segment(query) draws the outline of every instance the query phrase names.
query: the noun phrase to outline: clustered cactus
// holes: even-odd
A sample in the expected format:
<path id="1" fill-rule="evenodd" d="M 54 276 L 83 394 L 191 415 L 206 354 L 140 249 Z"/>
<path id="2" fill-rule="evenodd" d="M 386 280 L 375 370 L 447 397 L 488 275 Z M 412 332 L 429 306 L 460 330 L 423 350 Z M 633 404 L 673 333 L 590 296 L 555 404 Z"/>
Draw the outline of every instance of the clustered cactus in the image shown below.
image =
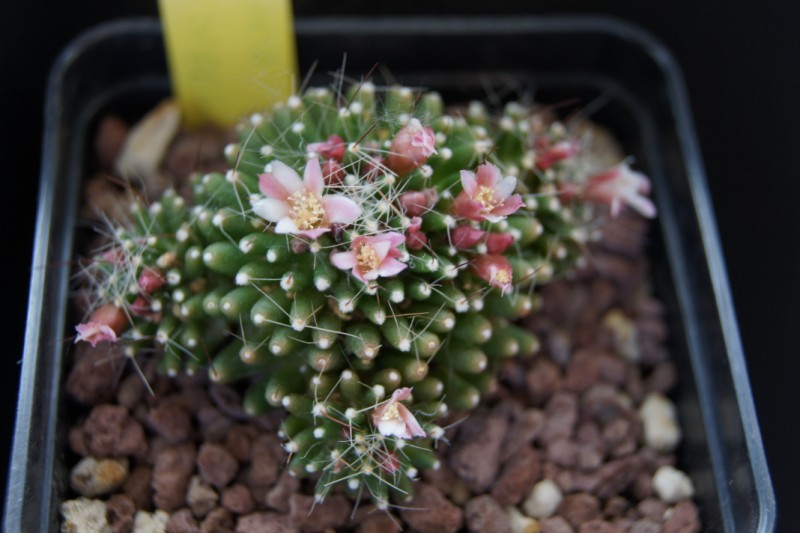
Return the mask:
<path id="1" fill-rule="evenodd" d="M 255 416 L 276 408 L 287 411 L 281 432 L 289 456 L 288 469 L 297 476 L 318 475 L 316 495 L 321 500 L 337 483 L 357 495 L 370 493 L 379 508 L 407 496 L 420 469 L 438 467 L 433 449 L 445 434 L 436 421 L 449 411 L 473 409 L 495 383 L 494 371 L 506 357 L 534 355 L 539 345 L 535 336 L 514 322 L 538 307 L 535 286 L 565 272 L 575 263 L 591 234 L 592 202 L 608 203 L 615 213 L 624 203 L 652 216 L 647 179 L 624 165 L 594 175 L 581 156 L 580 144 L 560 123 L 543 121 L 529 106 L 510 102 L 498 116 L 490 116 L 482 104 L 473 103 L 466 110 L 445 112 L 440 95 L 399 86 L 380 91 L 365 81 L 340 94 L 325 88 L 313 88 L 238 126 L 239 142 L 225 148 L 232 170 L 193 177 L 191 204 L 171 190 L 149 206 L 133 203 L 131 225 L 115 229 L 112 241 L 85 267 L 96 303 L 87 321 L 77 326 L 78 340 L 124 342 L 128 355 L 155 348 L 159 370 L 171 376 L 207 371 L 212 382 L 245 382 L 244 409 Z"/>

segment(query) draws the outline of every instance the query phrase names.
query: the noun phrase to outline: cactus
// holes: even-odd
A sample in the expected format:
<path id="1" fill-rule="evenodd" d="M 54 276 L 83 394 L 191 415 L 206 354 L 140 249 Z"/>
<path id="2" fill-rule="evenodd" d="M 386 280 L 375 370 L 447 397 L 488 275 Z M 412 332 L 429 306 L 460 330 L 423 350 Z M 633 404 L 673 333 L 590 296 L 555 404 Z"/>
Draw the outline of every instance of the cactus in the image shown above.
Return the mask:
<path id="1" fill-rule="evenodd" d="M 232 170 L 192 178 L 192 205 L 171 190 L 151 205 L 132 204 L 132 224 L 115 229 L 112 240 L 85 269 L 97 303 L 87 322 L 78 326 L 78 340 L 124 342 L 134 349 L 156 347 L 159 370 L 171 376 L 207 370 L 210 381 L 246 383 L 244 407 L 254 417 L 274 408 L 287 412 L 281 431 L 289 457 L 288 468 L 297 476 L 318 476 L 316 495 L 320 500 L 338 483 L 356 495 L 370 493 L 379 508 L 408 497 L 419 469 L 438 467 L 433 448 L 445 433 L 436 421 L 451 409 L 473 409 L 494 386 L 494 370 L 508 357 L 533 355 L 539 346 L 536 337 L 513 322 L 537 309 L 536 285 L 566 272 L 580 256 L 597 201 L 610 204 L 615 213 L 624 202 L 650 215 L 655 211 L 646 196 L 647 179 L 624 166 L 594 175 L 581 158 L 580 146 L 559 123 L 542 124 L 527 106 L 510 102 L 496 118 L 474 103 L 465 114 L 445 112 L 440 95 L 395 86 L 380 95 L 373 84 L 364 81 L 341 95 L 317 87 L 239 125 L 239 140 L 225 149 Z"/>

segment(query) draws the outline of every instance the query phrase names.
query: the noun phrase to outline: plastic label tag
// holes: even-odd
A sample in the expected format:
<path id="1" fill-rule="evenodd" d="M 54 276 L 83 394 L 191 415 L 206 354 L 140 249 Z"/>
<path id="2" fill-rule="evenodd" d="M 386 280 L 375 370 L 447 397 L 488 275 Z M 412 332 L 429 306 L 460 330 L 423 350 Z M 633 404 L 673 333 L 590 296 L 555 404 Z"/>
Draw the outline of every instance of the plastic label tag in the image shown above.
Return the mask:
<path id="1" fill-rule="evenodd" d="M 231 125 L 243 116 L 252 112 L 271 108 L 274 103 L 288 98 L 299 81 L 297 71 L 297 56 L 291 4 L 290 0 L 159 0 L 160 9 L 173 91 L 179 101 L 185 124 L 192 128 L 209 122 L 224 126 Z"/>

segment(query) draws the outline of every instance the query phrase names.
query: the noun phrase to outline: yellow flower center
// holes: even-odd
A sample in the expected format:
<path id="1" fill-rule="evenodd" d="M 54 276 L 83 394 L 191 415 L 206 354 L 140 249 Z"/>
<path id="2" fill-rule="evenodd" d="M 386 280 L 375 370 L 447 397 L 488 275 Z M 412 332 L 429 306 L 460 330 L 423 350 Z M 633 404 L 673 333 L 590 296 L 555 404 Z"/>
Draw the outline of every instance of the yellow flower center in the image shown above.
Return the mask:
<path id="1" fill-rule="evenodd" d="M 325 211 L 319 199 L 312 193 L 306 190 L 302 190 L 294 193 L 288 197 L 287 202 L 290 207 L 289 215 L 299 230 L 308 230 L 318 228 L 324 219 Z"/>
<path id="2" fill-rule="evenodd" d="M 368 244 L 362 244 L 359 248 L 357 255 L 357 261 L 359 269 L 363 272 L 370 272 L 378 268 L 381 264 L 381 260 L 373 247 Z"/>
<path id="3" fill-rule="evenodd" d="M 383 413 L 381 417 L 381 421 L 387 421 L 394 420 L 399 418 L 399 414 L 398 409 L 396 404 L 392 403 L 391 405 L 387 406 Z"/>
<path id="4" fill-rule="evenodd" d="M 483 185 L 478 188 L 477 192 L 473 198 L 478 201 L 482 205 L 483 211 L 490 211 L 496 207 L 500 203 L 495 198 L 495 193 L 493 189 L 484 185 Z"/>
<path id="5" fill-rule="evenodd" d="M 506 270 L 498 270 L 495 275 L 496 282 L 504 285 L 511 282 L 511 278 L 509 274 Z"/>

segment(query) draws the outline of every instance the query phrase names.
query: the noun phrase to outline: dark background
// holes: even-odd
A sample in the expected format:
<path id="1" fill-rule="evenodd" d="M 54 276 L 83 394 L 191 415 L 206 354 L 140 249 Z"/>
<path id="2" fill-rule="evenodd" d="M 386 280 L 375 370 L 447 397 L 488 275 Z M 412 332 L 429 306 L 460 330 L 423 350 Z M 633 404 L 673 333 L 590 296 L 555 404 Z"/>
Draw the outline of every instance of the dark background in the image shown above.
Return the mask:
<path id="1" fill-rule="evenodd" d="M 800 2 L 696 1 L 621 2 L 557 1 L 531 2 L 493 0 L 438 3 L 409 0 L 389 6 L 379 2 L 298 1 L 294 4 L 297 15 L 422 13 L 495 14 L 605 14 L 640 24 L 665 43 L 683 68 L 720 232 L 764 442 L 778 502 L 780 531 L 796 531 L 800 524 L 795 484 L 800 477 L 798 453 L 798 383 L 800 282 L 797 274 L 800 263 L 800 224 L 790 214 L 799 212 L 800 176 L 796 158 L 800 150 L 800 107 L 795 100 L 800 93 Z M 8 341 L 0 368 L 0 435 L 0 479 L 4 480 L 15 405 L 23 337 L 39 171 L 45 77 L 58 52 L 75 36 L 98 23 L 119 17 L 157 14 L 156 0 L 85 0 L 81 2 L 44 1 L 5 3 L 0 18 L 0 65 L 4 76 L 0 88 L 0 125 L 3 135 L 0 169 L 4 223 L 0 225 L 4 260 L 0 296 L 5 298 L 1 331 Z"/>

